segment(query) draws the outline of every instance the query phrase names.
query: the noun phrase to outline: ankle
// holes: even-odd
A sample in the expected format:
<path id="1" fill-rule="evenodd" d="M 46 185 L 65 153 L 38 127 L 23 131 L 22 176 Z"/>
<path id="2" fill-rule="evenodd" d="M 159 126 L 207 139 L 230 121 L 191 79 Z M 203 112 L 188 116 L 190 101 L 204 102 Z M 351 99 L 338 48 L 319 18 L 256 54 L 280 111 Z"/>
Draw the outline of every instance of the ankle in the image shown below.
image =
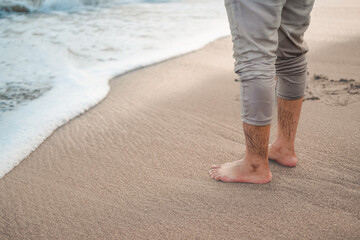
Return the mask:
<path id="1" fill-rule="evenodd" d="M 247 168 L 252 172 L 261 174 L 265 172 L 270 172 L 269 164 L 268 162 L 268 158 L 264 159 L 258 158 L 260 157 L 246 156 L 244 160 L 245 160 Z"/>
<path id="2" fill-rule="evenodd" d="M 284 151 L 288 152 L 295 153 L 295 148 L 294 144 L 290 143 L 289 141 L 276 139 L 271 145 L 272 150 L 274 150 L 280 152 L 284 152 Z"/>

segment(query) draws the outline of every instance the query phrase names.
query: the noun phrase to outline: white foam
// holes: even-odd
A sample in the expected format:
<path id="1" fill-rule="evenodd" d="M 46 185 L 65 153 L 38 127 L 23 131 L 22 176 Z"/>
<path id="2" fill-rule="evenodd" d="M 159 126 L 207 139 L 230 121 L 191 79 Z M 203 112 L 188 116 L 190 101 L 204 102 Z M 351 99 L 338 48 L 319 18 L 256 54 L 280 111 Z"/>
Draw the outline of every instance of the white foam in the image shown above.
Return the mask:
<path id="1" fill-rule="evenodd" d="M 51 89 L 43 93 L 39 98 L 18 104 L 10 111 L 0 112 L 0 178 L 8 172 L 36 148 L 57 128 L 85 111 L 103 99 L 109 90 L 108 83 L 109 79 L 124 72 L 194 50 L 219 37 L 229 34 L 225 10 L 222 2 L 215 0 L 188 0 L 153 4 L 134 0 L 133 4 L 120 4 L 119 0 L 110 8 L 101 8 L 69 13 L 58 9 L 70 9 L 65 6 L 55 7 L 60 1 L 46 0 L 42 6 L 53 9 L 50 14 L 11 15 L 0 20 L 0 81 L 0 92 L 10 83 L 15 83 L 20 92 L 36 92 L 40 85 Z"/>

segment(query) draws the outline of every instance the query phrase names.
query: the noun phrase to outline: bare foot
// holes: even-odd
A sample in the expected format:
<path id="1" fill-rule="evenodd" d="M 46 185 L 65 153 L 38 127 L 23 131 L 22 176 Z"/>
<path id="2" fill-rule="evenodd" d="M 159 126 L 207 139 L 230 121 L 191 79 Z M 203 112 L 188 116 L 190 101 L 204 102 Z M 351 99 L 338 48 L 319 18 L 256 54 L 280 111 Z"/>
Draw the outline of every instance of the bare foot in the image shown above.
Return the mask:
<path id="1" fill-rule="evenodd" d="M 247 163 L 244 158 L 243 160 L 237 160 L 239 161 L 230 162 L 220 165 L 213 165 L 211 170 L 209 171 L 210 175 L 213 179 L 222 181 L 227 182 L 236 182 L 259 183 L 267 183 L 271 181 L 272 176 L 268 165 L 263 166 Z"/>
<path id="2" fill-rule="evenodd" d="M 281 147 L 283 146 L 273 143 L 275 144 L 269 144 L 268 154 L 268 158 L 271 160 L 273 160 L 284 166 L 288 167 L 292 167 L 296 166 L 298 160 L 296 156 L 295 151 L 287 149 L 286 147 Z"/>

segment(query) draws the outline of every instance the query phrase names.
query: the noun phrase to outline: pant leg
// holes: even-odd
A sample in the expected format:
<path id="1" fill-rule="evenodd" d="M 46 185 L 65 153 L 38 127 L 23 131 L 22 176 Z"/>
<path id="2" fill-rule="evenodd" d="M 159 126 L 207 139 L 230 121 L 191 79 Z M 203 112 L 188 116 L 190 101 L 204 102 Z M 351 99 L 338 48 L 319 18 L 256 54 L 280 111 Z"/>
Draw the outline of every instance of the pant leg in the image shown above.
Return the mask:
<path id="1" fill-rule="evenodd" d="M 225 4 L 232 36 L 235 65 L 234 71 L 239 75 L 241 82 L 241 92 L 242 118 L 243 122 L 253 125 L 262 126 L 270 124 L 272 119 L 272 111 L 275 95 L 275 79 L 274 81 L 275 71 L 276 51 L 278 43 L 278 35 L 277 31 L 281 22 L 281 12 L 286 0 L 225 0 Z"/>
<path id="2" fill-rule="evenodd" d="M 302 98 L 305 94 L 307 74 L 307 64 L 306 55 L 308 48 L 303 38 L 304 34 L 308 27 L 310 22 L 310 14 L 315 0 L 287 0 L 283 8 L 280 27 L 278 31 L 279 41 L 278 48 L 276 52 L 277 56 L 276 64 L 277 86 L 276 88 L 277 96 L 283 99 L 290 100 L 294 100 Z"/>

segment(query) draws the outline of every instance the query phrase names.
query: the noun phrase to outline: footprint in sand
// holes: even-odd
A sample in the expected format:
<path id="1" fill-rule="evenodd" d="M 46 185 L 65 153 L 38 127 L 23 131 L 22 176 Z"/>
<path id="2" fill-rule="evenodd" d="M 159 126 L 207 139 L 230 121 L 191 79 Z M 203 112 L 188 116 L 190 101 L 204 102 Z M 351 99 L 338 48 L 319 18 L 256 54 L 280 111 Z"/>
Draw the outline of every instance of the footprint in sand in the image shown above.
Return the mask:
<path id="1" fill-rule="evenodd" d="M 336 106 L 345 106 L 354 102 L 360 101 L 360 84 L 353 79 L 348 79 L 342 78 L 338 80 L 329 79 L 325 76 L 320 74 L 314 74 L 309 80 L 306 89 L 306 95 L 303 101 L 312 100 L 320 100 L 326 104 Z"/>

